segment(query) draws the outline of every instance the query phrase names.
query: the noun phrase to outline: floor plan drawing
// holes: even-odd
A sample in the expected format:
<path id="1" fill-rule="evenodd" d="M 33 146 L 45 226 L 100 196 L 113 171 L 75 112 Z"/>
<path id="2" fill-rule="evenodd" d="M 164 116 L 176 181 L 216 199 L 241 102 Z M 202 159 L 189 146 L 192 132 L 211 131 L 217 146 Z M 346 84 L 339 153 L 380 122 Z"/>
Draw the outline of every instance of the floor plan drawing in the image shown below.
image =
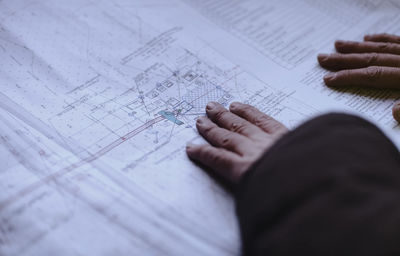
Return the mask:
<path id="1" fill-rule="evenodd" d="M 383 117 L 396 94 L 387 95 L 368 105 L 366 96 L 338 96 L 322 86 L 320 78 L 323 74 L 310 57 L 315 49 L 320 49 L 331 39 L 313 42 L 314 50 L 308 52 L 309 40 L 303 35 L 294 50 L 283 47 L 297 38 L 279 34 L 260 52 L 261 42 L 272 31 L 264 31 L 255 38 L 255 30 L 267 22 L 256 13 L 260 1 L 247 0 L 250 4 L 243 19 L 232 25 L 234 12 L 238 1 L 202 1 L 123 0 L 111 1 L 75 0 L 67 1 L 45 0 L 2 0 L 0 5 L 0 158 L 3 164 L 0 174 L 0 255 L 187 255 L 188 250 L 193 255 L 239 255 L 241 245 L 234 202 L 230 194 L 185 155 L 187 142 L 205 143 L 196 130 L 196 118 L 205 115 L 205 105 L 212 100 L 226 106 L 235 101 L 252 104 L 291 128 L 333 106 L 341 110 L 354 108 L 384 122 L 388 128 L 394 125 Z M 346 24 L 376 24 L 386 13 L 370 6 L 395 9 L 389 1 L 368 1 L 368 5 L 351 4 L 351 10 L 360 9 L 359 15 L 352 20 L 346 20 Z M 320 18 L 318 1 L 301 0 L 294 5 Z M 259 9 L 278 16 L 294 13 L 292 9 L 281 13 L 277 1 Z M 324 24 L 332 29 L 337 27 L 328 16 Z M 305 28 L 305 33 L 318 34 L 318 28 Z M 284 24 L 290 33 L 296 24 Z M 245 34 L 246 27 L 253 27 L 252 33 Z M 211 7 L 215 12 L 204 15 Z M 341 29 L 331 36 L 343 34 Z M 342 0 L 344 7 L 349 1 Z"/>

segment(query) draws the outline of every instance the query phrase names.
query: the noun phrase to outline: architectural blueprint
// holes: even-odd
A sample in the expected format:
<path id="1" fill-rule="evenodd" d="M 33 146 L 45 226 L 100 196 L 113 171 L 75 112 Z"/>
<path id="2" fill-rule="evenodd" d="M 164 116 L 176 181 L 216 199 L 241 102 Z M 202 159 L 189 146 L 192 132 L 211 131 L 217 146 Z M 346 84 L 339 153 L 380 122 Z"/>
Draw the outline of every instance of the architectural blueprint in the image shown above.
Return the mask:
<path id="1" fill-rule="evenodd" d="M 335 38 L 359 39 L 366 32 L 383 32 L 400 33 L 400 5 L 394 1 L 352 1 L 348 0 L 328 1 L 195 0 L 168 1 L 158 0 L 96 0 L 0 0 L 0 158 L 2 162 L 0 183 L 0 255 L 238 255 L 240 251 L 240 238 L 231 195 L 186 157 L 185 150 L 186 143 L 205 143 L 195 130 L 195 120 L 204 114 L 205 105 L 210 101 L 216 101 L 227 107 L 233 100 L 252 104 L 292 128 L 315 115 L 328 111 L 344 111 L 359 114 L 375 122 L 394 138 L 399 135 L 397 124 L 391 118 L 391 105 L 400 97 L 399 93 L 391 91 L 361 90 L 332 91 L 321 84 L 324 71 L 315 64 L 318 51 L 331 51 Z"/>

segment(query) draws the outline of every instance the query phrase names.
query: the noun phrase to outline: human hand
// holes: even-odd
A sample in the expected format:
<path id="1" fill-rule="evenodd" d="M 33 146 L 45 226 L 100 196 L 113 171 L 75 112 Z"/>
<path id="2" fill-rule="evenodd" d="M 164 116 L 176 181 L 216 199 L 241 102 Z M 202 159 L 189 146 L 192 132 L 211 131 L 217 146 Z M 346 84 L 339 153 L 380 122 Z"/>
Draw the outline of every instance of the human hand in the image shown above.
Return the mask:
<path id="1" fill-rule="evenodd" d="M 284 134 L 289 130 L 284 125 L 253 107 L 242 103 L 232 103 L 228 110 L 218 103 L 210 102 L 206 108 L 207 117 L 200 117 L 197 121 L 196 125 L 199 132 L 211 145 L 198 145 L 188 144 L 187 149 L 187 154 L 191 159 L 209 167 L 219 175 L 231 182 L 237 183 L 250 166 Z"/>
<path id="2" fill-rule="evenodd" d="M 381 88 L 400 89 L 400 36 L 385 34 L 376 34 L 374 35 L 368 35 L 364 37 L 364 42 L 338 41 L 334 44 L 338 53 L 330 54 L 322 54 L 318 55 L 318 61 L 322 67 L 337 72 L 326 75 L 324 79 L 327 86 L 336 87 L 345 87 L 352 86 Z M 400 101 L 393 108 L 393 117 L 400 123 Z"/>

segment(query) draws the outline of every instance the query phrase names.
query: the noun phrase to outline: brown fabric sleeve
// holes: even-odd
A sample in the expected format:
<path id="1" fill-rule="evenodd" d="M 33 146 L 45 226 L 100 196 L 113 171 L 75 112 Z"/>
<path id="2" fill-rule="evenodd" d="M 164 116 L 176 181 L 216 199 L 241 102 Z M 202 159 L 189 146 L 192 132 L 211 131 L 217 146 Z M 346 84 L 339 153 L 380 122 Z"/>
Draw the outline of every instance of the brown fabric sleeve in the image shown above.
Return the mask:
<path id="1" fill-rule="evenodd" d="M 237 209 L 242 235 L 244 255 L 308 255 L 341 255 L 400 255 L 400 159 L 398 150 L 377 127 L 357 117 L 341 114 L 330 114 L 315 119 L 306 123 L 284 137 L 255 164 L 243 179 L 236 194 Z"/>

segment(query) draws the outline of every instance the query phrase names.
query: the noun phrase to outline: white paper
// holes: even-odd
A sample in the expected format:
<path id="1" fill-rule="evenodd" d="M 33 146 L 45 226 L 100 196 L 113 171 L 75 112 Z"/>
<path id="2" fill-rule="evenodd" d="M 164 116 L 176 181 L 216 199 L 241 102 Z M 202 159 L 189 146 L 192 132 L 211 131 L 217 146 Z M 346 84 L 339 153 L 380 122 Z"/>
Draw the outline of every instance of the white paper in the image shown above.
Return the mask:
<path id="1" fill-rule="evenodd" d="M 253 104 L 292 128 L 315 115 L 328 111 L 354 112 L 373 120 L 389 134 L 398 135 L 397 126 L 391 117 L 391 106 L 400 94 L 391 91 L 333 92 L 322 84 L 323 70 L 316 64 L 316 53 L 331 51 L 335 38 L 360 39 L 364 33 L 379 32 L 400 33 L 400 5 L 393 1 L 255 1 L 197 1 L 193 0 L 171 1 L 43 0 L 39 1 L 3 0 L 0 4 L 0 155 L 3 165 L 0 175 L 0 255 L 238 255 L 240 251 L 239 232 L 231 196 L 185 156 L 186 142 L 203 143 L 194 126 L 195 119 L 203 114 L 206 102 L 217 101 L 226 106 L 234 100 Z"/>

